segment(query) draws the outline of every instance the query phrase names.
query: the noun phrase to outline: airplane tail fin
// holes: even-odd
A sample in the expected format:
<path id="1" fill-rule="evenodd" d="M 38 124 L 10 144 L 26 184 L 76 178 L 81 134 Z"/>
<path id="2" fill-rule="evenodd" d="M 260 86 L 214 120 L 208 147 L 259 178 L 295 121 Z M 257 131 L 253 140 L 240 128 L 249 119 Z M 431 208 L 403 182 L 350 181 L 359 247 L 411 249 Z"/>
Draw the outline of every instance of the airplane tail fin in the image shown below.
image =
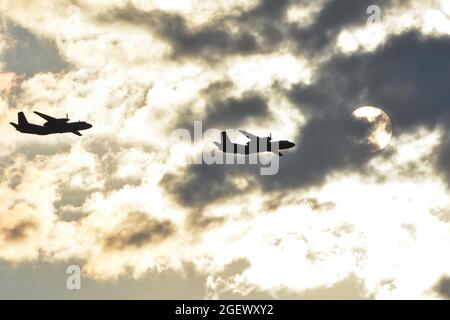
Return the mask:
<path id="1" fill-rule="evenodd" d="M 24 113 L 23 112 L 19 112 L 18 115 L 18 126 L 22 127 L 27 125 L 29 124 L 26 118 Z"/>

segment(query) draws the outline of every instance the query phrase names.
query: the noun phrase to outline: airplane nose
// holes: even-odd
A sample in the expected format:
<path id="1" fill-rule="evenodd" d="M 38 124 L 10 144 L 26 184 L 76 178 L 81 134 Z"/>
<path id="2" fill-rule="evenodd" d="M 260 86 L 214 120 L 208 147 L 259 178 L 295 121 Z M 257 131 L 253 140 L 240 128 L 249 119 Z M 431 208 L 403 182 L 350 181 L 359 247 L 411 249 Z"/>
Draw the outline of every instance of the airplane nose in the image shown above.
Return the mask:
<path id="1" fill-rule="evenodd" d="M 93 127 L 94 126 L 88 123 L 87 124 L 87 128 L 89 129 Z"/>
<path id="2" fill-rule="evenodd" d="M 279 142 L 279 148 L 282 149 L 289 149 L 295 146 L 295 144 L 289 141 L 285 140 Z"/>

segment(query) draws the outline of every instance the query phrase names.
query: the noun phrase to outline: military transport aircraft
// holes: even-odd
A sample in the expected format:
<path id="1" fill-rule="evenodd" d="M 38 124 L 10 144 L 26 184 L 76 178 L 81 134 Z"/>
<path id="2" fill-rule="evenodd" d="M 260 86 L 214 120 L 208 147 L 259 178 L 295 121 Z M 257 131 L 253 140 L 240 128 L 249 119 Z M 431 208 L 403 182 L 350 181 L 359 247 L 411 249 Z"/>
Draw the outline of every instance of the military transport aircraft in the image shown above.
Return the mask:
<path id="1" fill-rule="evenodd" d="M 66 114 L 66 118 L 54 118 L 50 116 L 35 111 L 34 113 L 43 118 L 47 121 L 44 125 L 38 125 L 29 123 L 23 112 L 18 112 L 18 124 L 10 122 L 10 124 L 15 127 L 18 132 L 39 135 L 46 135 L 60 133 L 72 133 L 79 136 L 83 136 L 79 131 L 88 129 L 92 128 L 92 125 L 86 122 L 79 121 L 77 122 L 69 122 L 70 120 Z"/>
<path id="2" fill-rule="evenodd" d="M 292 148 L 296 145 L 291 142 L 286 140 L 276 141 L 272 141 L 272 136 L 266 137 L 259 137 L 248 132 L 243 130 L 238 131 L 251 140 L 245 145 L 236 144 L 231 142 L 231 141 L 224 130 L 221 134 L 221 143 L 214 142 L 215 145 L 222 151 L 226 153 L 242 154 L 245 155 L 256 153 L 265 152 L 272 152 L 280 156 L 284 155 L 278 150 L 283 150 Z"/>

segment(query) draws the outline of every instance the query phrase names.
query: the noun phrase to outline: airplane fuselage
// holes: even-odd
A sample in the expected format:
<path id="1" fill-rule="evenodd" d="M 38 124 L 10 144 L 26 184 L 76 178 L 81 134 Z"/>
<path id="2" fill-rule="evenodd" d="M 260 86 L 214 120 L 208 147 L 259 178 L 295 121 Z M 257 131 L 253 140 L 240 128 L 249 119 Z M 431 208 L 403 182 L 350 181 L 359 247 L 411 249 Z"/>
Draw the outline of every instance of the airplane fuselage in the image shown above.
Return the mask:
<path id="1" fill-rule="evenodd" d="M 281 140 L 283 141 L 263 142 L 253 143 L 251 142 L 245 145 L 238 144 L 234 143 L 229 144 L 225 144 L 221 146 L 221 151 L 231 153 L 246 155 L 263 152 L 270 152 L 289 149 L 295 146 L 294 144 L 285 140 Z"/>
<path id="2" fill-rule="evenodd" d="M 88 129 L 92 128 L 92 125 L 86 122 L 78 121 L 80 122 L 69 122 L 68 117 L 59 119 L 34 111 L 36 112 L 33 112 L 47 120 L 45 124 L 41 125 L 37 125 L 32 123 L 29 123 L 25 116 L 23 112 L 18 113 L 18 124 L 11 122 L 10 124 L 18 131 L 22 133 L 38 135 L 46 135 L 64 133 L 72 133 L 81 136 L 81 134 L 79 131 Z"/>
<path id="3" fill-rule="evenodd" d="M 42 125 L 44 126 L 29 123 L 24 125 L 15 125 L 16 130 L 22 133 L 25 133 L 39 135 L 45 135 L 61 133 L 71 133 L 83 130 L 89 129 L 93 126 L 85 122 L 75 122 L 71 123 L 57 123 L 49 125 L 50 124 Z"/>
<path id="4" fill-rule="evenodd" d="M 215 143 L 222 152 L 227 153 L 231 153 L 243 155 L 246 155 L 264 152 L 273 152 L 282 155 L 279 151 L 288 149 L 292 148 L 296 145 L 291 142 L 286 140 L 276 141 L 272 141 L 271 137 L 264 138 L 256 137 L 250 141 L 245 145 L 234 143 L 232 143 L 226 134 L 226 132 L 221 132 L 221 143 Z"/>

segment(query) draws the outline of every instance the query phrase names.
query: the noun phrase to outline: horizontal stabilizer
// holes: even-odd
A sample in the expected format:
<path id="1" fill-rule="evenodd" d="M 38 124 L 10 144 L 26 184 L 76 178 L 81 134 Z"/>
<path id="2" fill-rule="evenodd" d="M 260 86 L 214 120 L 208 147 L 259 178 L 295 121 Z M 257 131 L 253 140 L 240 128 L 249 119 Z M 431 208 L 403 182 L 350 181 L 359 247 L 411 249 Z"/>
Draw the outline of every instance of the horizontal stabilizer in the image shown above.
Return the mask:
<path id="1" fill-rule="evenodd" d="M 11 122 L 9 123 L 17 129 L 18 127 L 18 125 L 14 123 Z"/>

